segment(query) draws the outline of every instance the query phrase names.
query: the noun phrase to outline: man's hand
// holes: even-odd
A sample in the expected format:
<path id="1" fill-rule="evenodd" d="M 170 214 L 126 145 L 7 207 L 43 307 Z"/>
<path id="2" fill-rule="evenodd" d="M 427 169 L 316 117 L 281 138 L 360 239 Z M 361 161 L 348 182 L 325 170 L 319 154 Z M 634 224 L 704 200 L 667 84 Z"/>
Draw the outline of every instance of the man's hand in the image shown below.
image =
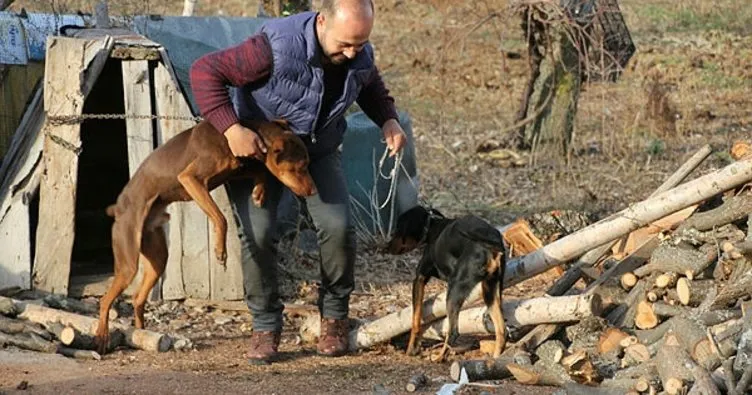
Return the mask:
<path id="1" fill-rule="evenodd" d="M 407 138 L 405 133 L 396 119 L 390 119 L 383 125 L 382 130 L 386 144 L 390 152 L 389 156 L 391 157 L 397 154 L 407 144 Z"/>
<path id="2" fill-rule="evenodd" d="M 240 125 L 239 123 L 235 123 L 226 130 L 224 134 L 228 142 L 228 144 L 233 154 L 238 157 L 253 157 L 259 160 L 264 160 L 264 156 L 266 152 L 266 148 L 264 143 L 257 133 L 250 129 Z"/>

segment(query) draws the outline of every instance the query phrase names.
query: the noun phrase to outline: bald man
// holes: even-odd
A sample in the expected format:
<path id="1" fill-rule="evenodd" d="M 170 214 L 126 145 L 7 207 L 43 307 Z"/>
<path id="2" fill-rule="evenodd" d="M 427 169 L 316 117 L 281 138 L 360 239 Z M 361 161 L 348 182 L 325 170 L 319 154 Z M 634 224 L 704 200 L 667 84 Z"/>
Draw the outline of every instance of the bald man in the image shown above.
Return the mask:
<path id="1" fill-rule="evenodd" d="M 191 86 L 201 114 L 225 135 L 233 153 L 240 157 L 263 157 L 266 148 L 255 132 L 240 125 L 237 119 L 286 119 L 293 131 L 303 139 L 311 157 L 310 170 L 318 190 L 318 195 L 307 198 L 305 204 L 317 228 L 321 255 L 321 282 L 318 304 L 322 319 L 317 351 L 322 355 L 336 357 L 348 351 L 348 330 L 349 298 L 354 287 L 355 233 L 349 210 L 349 199 L 339 149 L 346 127 L 345 110 L 354 102 L 380 127 L 392 156 L 401 150 L 407 141 L 399 122 L 393 99 L 389 94 L 374 63 L 373 49 L 368 40 L 374 24 L 374 8 L 370 0 L 324 0 L 319 13 L 307 12 L 269 21 L 255 34 L 239 45 L 208 54 L 195 61 L 190 70 Z M 248 358 L 251 363 L 269 363 L 278 356 L 283 307 L 278 292 L 276 249 L 272 239 L 278 205 L 283 186 L 277 182 L 267 186 L 264 207 L 255 207 L 251 197 L 252 185 L 245 181 L 227 183 L 227 188 L 240 232 L 245 299 L 253 317 L 253 331 Z"/>

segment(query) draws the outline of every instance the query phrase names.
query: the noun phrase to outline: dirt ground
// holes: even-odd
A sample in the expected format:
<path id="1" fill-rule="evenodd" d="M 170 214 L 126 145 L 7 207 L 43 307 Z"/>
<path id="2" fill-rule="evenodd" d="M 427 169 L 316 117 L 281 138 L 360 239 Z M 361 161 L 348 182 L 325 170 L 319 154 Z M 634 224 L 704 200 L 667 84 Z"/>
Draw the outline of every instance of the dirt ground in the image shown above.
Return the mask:
<path id="1" fill-rule="evenodd" d="M 523 166 L 507 168 L 478 157 L 475 148 L 491 139 L 498 139 L 513 122 L 527 74 L 526 52 L 518 18 L 509 15 L 506 1 L 412 0 L 376 0 L 377 22 L 372 38 L 380 69 L 400 109 L 410 112 L 417 151 L 421 197 L 449 215 L 473 212 L 501 225 L 519 216 L 554 209 L 582 210 L 604 216 L 645 197 L 702 145 L 711 144 L 715 151 L 691 178 L 723 166 L 731 161 L 726 152 L 735 139 L 749 138 L 752 127 L 752 11 L 736 0 L 703 1 L 627 0 L 619 2 L 638 50 L 618 82 L 586 85 L 580 98 L 571 160 L 568 164 L 554 157 L 540 156 Z M 407 358 L 399 344 L 384 346 L 342 359 L 326 359 L 315 356 L 311 345 L 300 345 L 294 328 L 300 323 L 290 318 L 283 348 L 288 359 L 268 367 L 248 366 L 241 356 L 248 345 L 249 325 L 246 313 L 233 315 L 234 331 L 203 329 L 195 320 L 174 331 L 190 335 L 196 346 L 194 351 L 153 354 L 129 350 L 108 355 L 100 362 L 76 362 L 66 358 L 0 350 L 0 393 L 208 393 L 215 392 L 269 394 L 322 393 L 400 393 L 412 374 L 424 371 L 431 380 L 430 392 L 448 382 L 448 364 L 433 364 L 425 358 Z M 412 272 L 418 256 L 385 257 L 362 245 L 357 268 L 358 288 L 352 302 L 354 318 L 379 317 L 408 305 Z M 286 276 L 284 295 L 287 302 L 313 303 L 317 267 L 302 254 L 280 264 Z M 180 14 L 182 0 L 131 0 L 111 2 L 111 13 Z M 93 1 L 17 0 L 11 9 L 92 11 Z M 242 0 L 219 2 L 199 2 L 197 12 L 203 15 L 249 15 Z M 507 381 L 497 388 L 472 388 L 471 393 L 528 394 L 552 394 L 551 388 L 525 387 Z M 535 278 L 506 291 L 509 296 L 539 296 L 551 278 Z M 656 83 L 666 91 L 658 98 L 650 96 Z M 160 324 L 169 326 L 181 317 L 173 317 Z M 657 113 L 647 103 L 662 102 Z M 433 284 L 430 293 L 441 291 L 441 284 Z M 481 357 L 474 350 L 461 357 Z M 523 158 L 530 159 L 530 152 L 518 152 Z M 28 389 L 15 390 L 25 380 Z M 486 18 L 496 11 L 499 17 Z"/>

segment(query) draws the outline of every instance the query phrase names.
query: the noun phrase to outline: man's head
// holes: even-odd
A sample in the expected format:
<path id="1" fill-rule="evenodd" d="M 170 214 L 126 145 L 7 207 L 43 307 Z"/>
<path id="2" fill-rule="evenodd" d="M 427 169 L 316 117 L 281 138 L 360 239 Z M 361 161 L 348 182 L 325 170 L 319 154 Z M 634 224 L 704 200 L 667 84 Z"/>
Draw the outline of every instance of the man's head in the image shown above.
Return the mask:
<path id="1" fill-rule="evenodd" d="M 316 21 L 318 39 L 324 54 L 324 62 L 335 64 L 342 64 L 354 58 L 360 50 L 361 51 L 368 41 L 373 26 L 374 16 L 373 4 L 371 0 L 323 0 Z"/>

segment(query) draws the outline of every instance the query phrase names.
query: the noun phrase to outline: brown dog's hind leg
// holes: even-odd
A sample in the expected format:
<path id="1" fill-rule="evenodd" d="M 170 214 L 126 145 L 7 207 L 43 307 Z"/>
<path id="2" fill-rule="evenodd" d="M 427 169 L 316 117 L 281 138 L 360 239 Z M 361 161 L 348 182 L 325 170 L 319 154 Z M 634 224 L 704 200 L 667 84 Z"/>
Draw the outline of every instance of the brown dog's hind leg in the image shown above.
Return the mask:
<path id="1" fill-rule="evenodd" d="M 196 178 L 197 168 L 196 161 L 192 161 L 178 176 L 178 180 L 190 196 L 199 206 L 211 220 L 214 225 L 214 230 L 216 234 L 215 251 L 216 256 L 220 263 L 224 266 L 227 258 L 226 245 L 227 221 L 210 194 L 206 184 Z"/>
<path id="2" fill-rule="evenodd" d="M 148 262 L 144 267 L 143 279 L 140 287 L 133 300 L 136 329 L 144 329 L 144 310 L 146 301 L 150 292 L 164 271 L 168 256 L 168 252 L 164 229 L 160 227 L 151 230 L 144 233 L 142 241 L 142 253 Z"/>
<path id="3" fill-rule="evenodd" d="M 422 313 L 422 307 L 425 287 L 428 279 L 425 275 L 418 274 L 414 280 L 412 291 L 412 302 L 413 308 L 412 323 L 409 341 L 406 351 L 407 355 L 413 356 L 418 354 L 420 350 L 420 328 Z"/>
<path id="4" fill-rule="evenodd" d="M 138 245 L 136 237 L 142 232 L 134 232 L 126 225 L 121 221 L 116 221 L 113 227 L 113 250 L 115 262 L 114 269 L 114 278 L 112 283 L 106 294 L 100 300 L 100 305 L 99 318 L 95 341 L 97 345 L 97 349 L 100 354 L 104 354 L 107 350 L 109 342 L 109 330 L 108 325 L 109 311 L 114 301 L 128 286 L 133 280 L 137 272 L 138 260 Z"/>

